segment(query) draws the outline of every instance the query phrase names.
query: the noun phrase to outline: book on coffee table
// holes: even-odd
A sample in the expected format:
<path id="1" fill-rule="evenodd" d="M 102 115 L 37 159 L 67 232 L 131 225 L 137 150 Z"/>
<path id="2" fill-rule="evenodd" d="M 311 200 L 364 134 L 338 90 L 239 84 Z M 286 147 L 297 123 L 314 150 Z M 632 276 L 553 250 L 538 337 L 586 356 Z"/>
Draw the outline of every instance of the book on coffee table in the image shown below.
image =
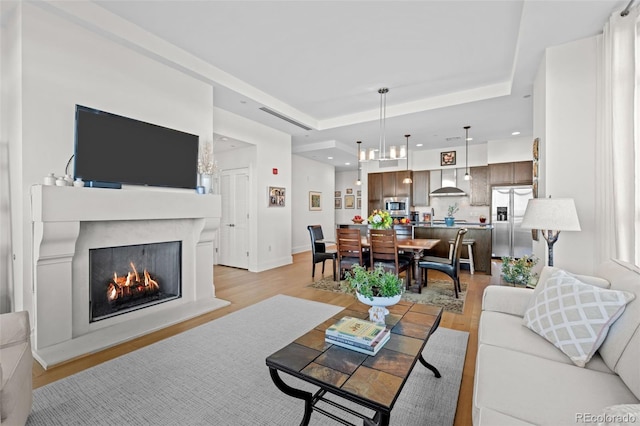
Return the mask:
<path id="1" fill-rule="evenodd" d="M 354 317 L 346 316 L 341 319 L 336 323 L 327 328 L 325 332 L 325 336 L 330 337 L 339 338 L 347 341 L 359 343 L 366 345 L 370 345 L 375 341 L 379 334 L 386 330 L 386 325 L 382 324 L 378 324 L 370 321 Z"/>
<path id="2" fill-rule="evenodd" d="M 372 356 L 376 355 L 379 351 L 390 338 L 391 334 L 389 330 L 385 330 L 382 334 L 381 332 L 382 337 L 371 346 L 366 348 L 364 345 L 351 342 L 346 343 L 343 341 L 336 340 L 331 338 L 331 336 L 325 336 L 325 341 L 334 345 L 366 354 Z"/>

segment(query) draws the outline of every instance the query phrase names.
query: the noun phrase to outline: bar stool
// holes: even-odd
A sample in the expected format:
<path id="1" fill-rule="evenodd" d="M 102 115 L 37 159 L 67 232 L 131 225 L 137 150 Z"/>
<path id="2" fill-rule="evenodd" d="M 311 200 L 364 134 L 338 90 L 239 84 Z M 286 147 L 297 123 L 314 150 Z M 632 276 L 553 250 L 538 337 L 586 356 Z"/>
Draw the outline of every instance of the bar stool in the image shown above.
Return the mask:
<path id="1" fill-rule="evenodd" d="M 476 240 L 472 239 L 464 239 L 462 242 L 463 245 L 467 246 L 468 258 L 460 257 L 460 263 L 469 264 L 470 268 L 470 274 L 474 274 L 475 267 L 474 269 L 473 246 Z M 450 249 L 449 250 L 449 259 L 451 259 L 453 254 L 455 240 L 449 240 Z"/>

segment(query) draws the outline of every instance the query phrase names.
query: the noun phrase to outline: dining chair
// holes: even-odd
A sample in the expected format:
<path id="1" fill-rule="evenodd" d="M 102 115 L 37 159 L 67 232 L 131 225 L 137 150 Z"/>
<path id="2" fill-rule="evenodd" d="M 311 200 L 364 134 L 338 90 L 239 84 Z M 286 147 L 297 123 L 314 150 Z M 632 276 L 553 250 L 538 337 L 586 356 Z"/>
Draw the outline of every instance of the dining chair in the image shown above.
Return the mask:
<path id="1" fill-rule="evenodd" d="M 398 277 L 400 273 L 405 272 L 405 286 L 408 290 L 411 280 L 411 273 L 413 262 L 413 258 L 404 258 L 399 255 L 398 250 L 396 233 L 394 229 L 378 230 L 380 229 L 369 229 L 370 255 L 370 264 L 372 269 L 380 264 L 387 271 L 393 271 Z"/>
<path id="2" fill-rule="evenodd" d="M 458 230 L 455 240 L 453 251 L 451 258 L 431 256 L 424 256 L 417 262 L 421 272 L 424 272 L 422 281 L 426 286 L 427 280 L 427 271 L 431 269 L 440 271 L 448 275 L 453 280 L 455 296 L 457 299 L 461 290 L 460 283 L 460 260 L 463 237 L 467 233 L 467 229 L 462 228 Z M 421 292 L 421 288 L 419 288 L 419 292 Z"/>
<path id="3" fill-rule="evenodd" d="M 397 224 L 392 227 L 395 231 L 397 239 L 410 239 L 414 238 L 414 233 L 412 225 Z M 404 259 L 411 261 L 413 261 L 413 253 L 404 251 L 399 249 L 399 256 Z"/>
<path id="4" fill-rule="evenodd" d="M 336 281 L 336 270 L 337 250 L 327 250 L 326 245 L 327 241 L 325 241 L 321 225 L 307 225 L 310 234 L 312 253 L 312 279 L 315 275 L 315 268 L 316 264 L 322 262 L 322 274 L 324 274 L 325 268 L 325 260 L 332 260 L 333 272 L 333 280 Z"/>
<path id="5" fill-rule="evenodd" d="M 340 279 L 342 279 L 344 275 L 344 271 L 350 269 L 357 264 L 366 268 L 369 263 L 369 252 L 363 251 L 362 242 L 362 236 L 359 229 L 339 228 L 336 231 L 337 238 L 338 266 Z"/>

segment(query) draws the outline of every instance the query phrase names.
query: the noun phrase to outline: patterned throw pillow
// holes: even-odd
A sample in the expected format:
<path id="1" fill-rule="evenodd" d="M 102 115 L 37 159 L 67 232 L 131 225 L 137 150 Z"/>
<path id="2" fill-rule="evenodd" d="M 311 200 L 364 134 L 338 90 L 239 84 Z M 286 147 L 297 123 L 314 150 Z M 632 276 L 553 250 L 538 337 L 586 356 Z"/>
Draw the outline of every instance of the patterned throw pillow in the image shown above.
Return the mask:
<path id="1" fill-rule="evenodd" d="M 584 367 L 604 341 L 610 327 L 623 313 L 627 303 L 634 299 L 635 295 L 628 292 L 604 289 L 584 283 L 562 270 L 553 273 L 547 281 L 539 284 L 544 286 L 534 298 L 533 303 L 524 315 L 523 324 L 550 342 L 568 356 L 576 366 Z"/>

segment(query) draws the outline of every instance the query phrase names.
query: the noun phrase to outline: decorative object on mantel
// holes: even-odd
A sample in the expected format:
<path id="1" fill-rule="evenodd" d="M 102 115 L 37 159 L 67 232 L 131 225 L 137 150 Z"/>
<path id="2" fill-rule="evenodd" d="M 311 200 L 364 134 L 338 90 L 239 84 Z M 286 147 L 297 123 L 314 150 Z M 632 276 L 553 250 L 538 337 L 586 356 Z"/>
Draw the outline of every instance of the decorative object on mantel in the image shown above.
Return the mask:
<path id="1" fill-rule="evenodd" d="M 371 321 L 379 323 L 384 323 L 384 318 L 389 312 L 387 307 L 398 303 L 404 290 L 404 281 L 392 272 L 386 271 L 380 264 L 370 271 L 360 265 L 354 265 L 351 270 L 345 273 L 347 290 L 355 294 L 360 302 L 371 306 L 369 312 Z"/>
<path id="2" fill-rule="evenodd" d="M 468 144 L 470 139 L 469 138 L 469 132 L 470 126 L 464 126 L 465 132 L 465 171 L 464 180 L 471 180 L 472 178 L 469 172 L 468 159 Z"/>
<path id="3" fill-rule="evenodd" d="M 76 187 L 84 187 L 84 183 L 82 179 L 78 177 L 78 179 L 77 177 L 73 183 L 73 186 Z"/>
<path id="4" fill-rule="evenodd" d="M 454 215 L 459 209 L 458 204 L 456 203 L 448 206 L 448 210 L 447 215 L 445 218 L 445 225 L 450 227 L 455 225 L 455 219 Z"/>
<path id="5" fill-rule="evenodd" d="M 538 263 L 538 259 L 535 255 L 529 256 L 525 255 L 518 259 L 508 256 L 502 257 L 502 265 L 501 269 L 503 280 L 514 285 L 527 286 L 533 286 L 536 284 L 532 281 L 537 277 L 537 273 L 532 273 L 532 268 Z"/>
<path id="6" fill-rule="evenodd" d="M 44 177 L 43 184 L 46 186 L 55 186 L 56 184 L 56 178 L 54 174 L 55 173 L 50 173 L 49 175 Z"/>
<path id="7" fill-rule="evenodd" d="M 539 229 L 547 242 L 548 248 L 548 266 L 553 266 L 553 247 L 561 231 L 580 231 L 581 229 L 574 201 L 573 199 L 534 198 L 529 200 L 524 215 L 521 225 L 522 229 Z"/>
<path id="8" fill-rule="evenodd" d="M 368 222 L 373 229 L 390 229 L 393 223 L 393 220 L 388 212 L 384 210 L 379 210 L 375 209 L 368 218 Z"/>
<path id="9" fill-rule="evenodd" d="M 217 162 L 214 158 L 212 145 L 207 142 L 200 145 L 198 160 L 198 169 L 200 185 L 204 187 L 206 195 L 207 194 L 212 192 L 212 175 L 217 174 Z"/>

